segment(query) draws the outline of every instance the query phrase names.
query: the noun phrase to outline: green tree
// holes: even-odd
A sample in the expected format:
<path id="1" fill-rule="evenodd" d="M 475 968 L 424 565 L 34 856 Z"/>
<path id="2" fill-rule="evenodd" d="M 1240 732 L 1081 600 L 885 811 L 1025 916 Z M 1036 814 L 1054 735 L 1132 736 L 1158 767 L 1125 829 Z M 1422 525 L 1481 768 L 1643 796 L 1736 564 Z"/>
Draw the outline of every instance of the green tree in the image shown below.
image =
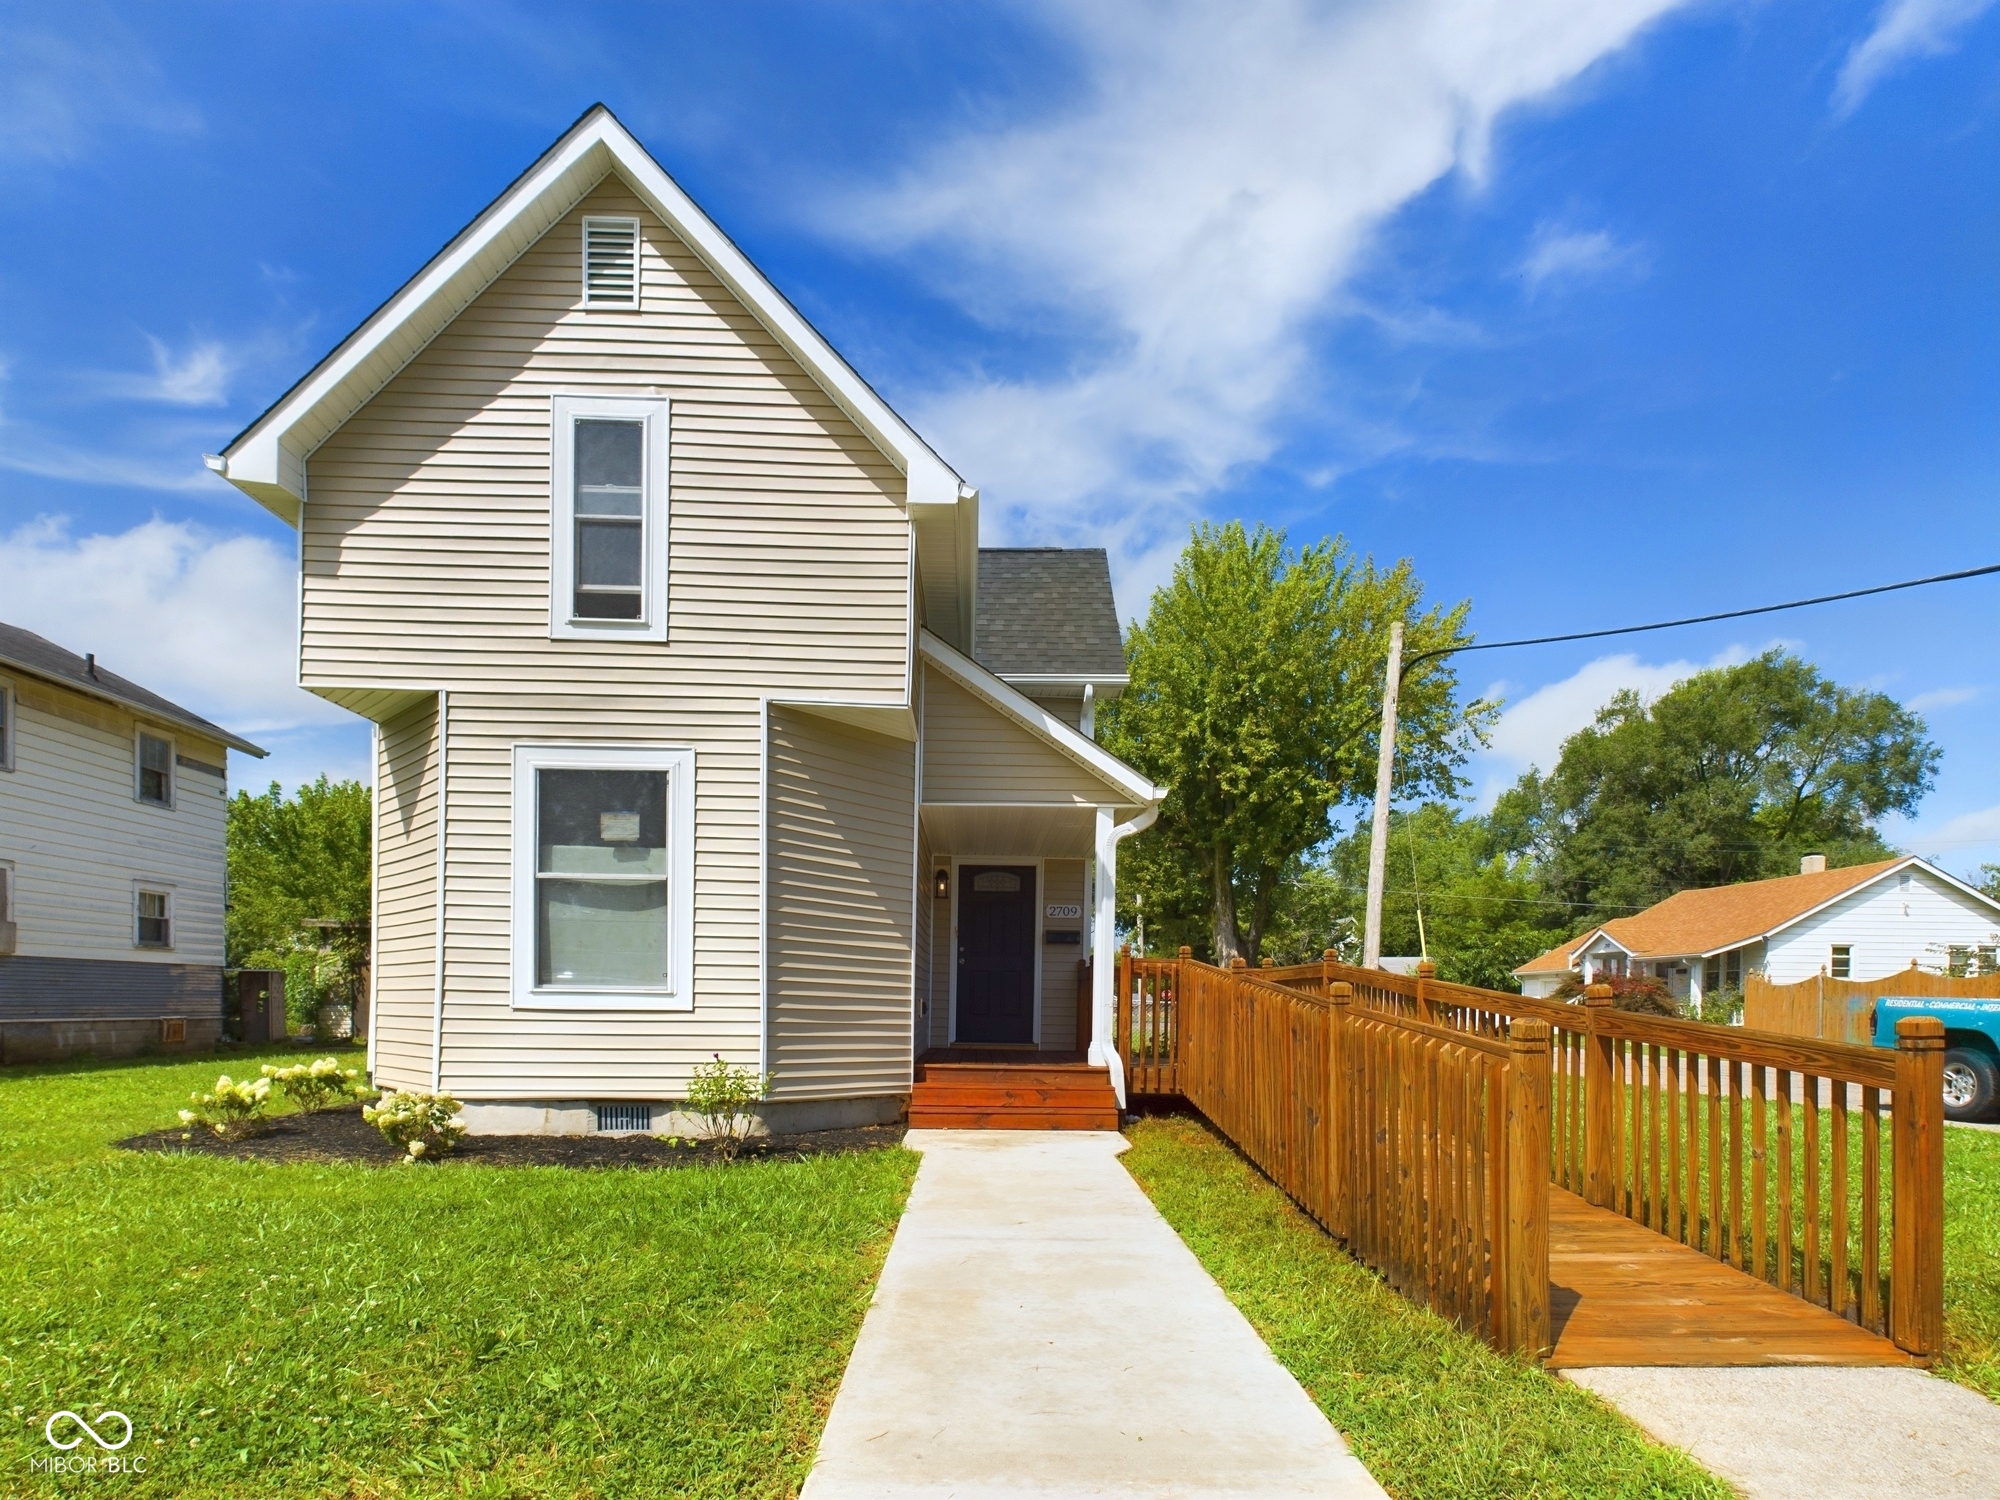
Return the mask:
<path id="1" fill-rule="evenodd" d="M 1793 873 L 1801 853 L 1823 852 L 1832 866 L 1888 856 L 1876 825 L 1887 812 L 1912 812 L 1931 784 L 1939 756 L 1920 718 L 1883 693 L 1841 688 L 1797 656 L 1775 649 L 1742 665 L 1699 672 L 1647 706 L 1632 692 L 1618 694 L 1590 726 L 1565 742 L 1556 770 L 1545 777 L 1532 770 L 1500 800 L 1492 819 L 1502 843 L 1532 855 L 1551 897 L 1613 913 L 1653 903 L 1677 891 Z"/>
<path id="2" fill-rule="evenodd" d="M 1406 655 L 1464 643 L 1467 604 L 1423 609 L 1422 590 L 1407 559 L 1386 570 L 1353 555 L 1340 538 L 1293 551 L 1282 532 L 1233 524 L 1200 526 L 1127 644 L 1129 688 L 1100 715 L 1100 736 L 1107 747 L 1170 789 L 1158 825 L 1135 842 L 1126 889 L 1148 894 L 1149 925 L 1164 936 L 1189 932 L 1195 912 L 1205 918 L 1205 941 L 1193 943 L 1224 964 L 1238 955 L 1256 963 L 1264 934 L 1309 853 L 1330 838 L 1332 811 L 1372 796 L 1388 628 L 1396 618 L 1406 622 Z M 1484 702 L 1461 706 L 1455 676 L 1445 660 L 1433 659 L 1408 672 L 1402 686 L 1397 781 L 1403 794 L 1454 794 L 1460 766 L 1495 710 Z"/>
<path id="3" fill-rule="evenodd" d="M 371 904 L 371 791 L 356 781 L 330 782 L 324 775 L 288 800 L 276 782 L 263 794 L 240 792 L 229 803 L 226 834 L 229 886 L 226 932 L 227 961 L 231 967 L 281 967 L 304 974 L 323 939 L 307 922 L 326 921 L 344 925 L 327 940 L 351 963 L 364 955 Z"/>

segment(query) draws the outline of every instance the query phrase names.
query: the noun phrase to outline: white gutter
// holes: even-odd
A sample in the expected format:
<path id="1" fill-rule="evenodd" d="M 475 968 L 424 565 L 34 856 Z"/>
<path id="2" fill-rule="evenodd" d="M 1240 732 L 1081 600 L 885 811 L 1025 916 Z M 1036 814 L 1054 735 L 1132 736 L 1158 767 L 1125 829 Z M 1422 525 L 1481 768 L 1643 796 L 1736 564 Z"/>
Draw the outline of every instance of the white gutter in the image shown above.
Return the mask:
<path id="1" fill-rule="evenodd" d="M 1113 808 L 1100 805 L 1096 810 L 1097 906 L 1093 928 L 1092 1003 L 1091 1041 L 1088 1060 L 1092 1065 L 1107 1066 L 1121 1111 L 1127 1105 L 1127 1090 L 1119 1050 L 1113 1041 L 1115 1023 L 1114 978 L 1117 962 L 1115 923 L 1117 845 L 1126 838 L 1152 826 L 1159 814 L 1159 806 L 1150 806 L 1128 822 L 1113 826 Z"/>

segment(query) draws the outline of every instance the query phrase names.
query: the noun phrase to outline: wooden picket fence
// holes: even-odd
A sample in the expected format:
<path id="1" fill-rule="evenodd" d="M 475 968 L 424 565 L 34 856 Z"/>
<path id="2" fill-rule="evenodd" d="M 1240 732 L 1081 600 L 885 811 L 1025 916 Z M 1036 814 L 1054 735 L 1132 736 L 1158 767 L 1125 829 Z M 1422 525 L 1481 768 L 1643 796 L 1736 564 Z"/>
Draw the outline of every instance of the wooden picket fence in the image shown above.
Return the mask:
<path id="1" fill-rule="evenodd" d="M 1902 1021 L 1895 1051 L 1621 1012 L 1600 989 L 1578 1006 L 1338 964 L 1223 971 L 1182 952 L 1176 959 L 1121 958 L 1117 1027 L 1132 1092 L 1183 1095 L 1308 1212 L 1396 1286 L 1506 1349 L 1541 1351 L 1547 1336 L 1547 1193 L 1552 1184 L 1890 1338 L 1919 1358 L 1942 1352 L 1942 1026 L 1926 1017 Z"/>
<path id="2" fill-rule="evenodd" d="M 1872 1044 L 1874 1002 L 1884 996 L 1916 996 L 1946 998 L 2000 998 L 2000 974 L 1953 978 L 1913 966 L 1900 973 L 1869 980 L 1840 980 L 1821 974 L 1792 984 L 1775 985 L 1756 972 L 1744 977 L 1744 1022 L 1747 1027 L 1789 1035 L 1865 1045 Z"/>

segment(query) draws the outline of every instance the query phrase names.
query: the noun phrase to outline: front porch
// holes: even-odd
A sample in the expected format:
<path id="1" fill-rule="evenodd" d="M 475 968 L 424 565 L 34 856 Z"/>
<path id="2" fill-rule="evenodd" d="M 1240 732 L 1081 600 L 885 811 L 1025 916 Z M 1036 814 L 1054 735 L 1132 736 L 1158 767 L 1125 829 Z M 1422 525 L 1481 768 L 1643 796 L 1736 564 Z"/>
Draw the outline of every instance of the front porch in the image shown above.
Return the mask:
<path id="1" fill-rule="evenodd" d="M 929 1049 L 917 1061 L 907 1123 L 916 1129 L 1118 1130 L 1119 1108 L 1108 1065 L 1091 1065 L 1083 1052 L 1024 1048 L 948 1046 Z"/>

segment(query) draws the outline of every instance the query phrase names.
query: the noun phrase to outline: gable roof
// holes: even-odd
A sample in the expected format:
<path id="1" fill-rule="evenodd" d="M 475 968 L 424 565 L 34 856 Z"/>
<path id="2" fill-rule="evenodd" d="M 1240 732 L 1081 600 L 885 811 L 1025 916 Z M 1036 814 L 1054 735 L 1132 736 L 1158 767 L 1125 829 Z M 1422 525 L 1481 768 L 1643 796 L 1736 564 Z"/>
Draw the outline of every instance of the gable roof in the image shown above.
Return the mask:
<path id="1" fill-rule="evenodd" d="M 944 671 L 955 681 L 1104 781 L 1111 789 L 1127 794 L 1127 805 L 1154 807 L 1166 797 L 1168 789 L 1157 785 L 969 657 L 927 631 L 920 634 L 918 647 L 924 659 Z"/>
<path id="2" fill-rule="evenodd" d="M 973 658 L 996 675 L 1013 682 L 1081 688 L 1084 682 L 1122 687 L 1128 679 L 1107 555 L 1102 548 L 981 548 L 979 554 L 977 605 Z"/>
<path id="3" fill-rule="evenodd" d="M 602 104 L 596 104 L 402 287 L 217 455 L 204 456 L 208 466 L 289 524 L 297 525 L 306 496 L 306 462 L 313 451 L 381 389 L 497 277 L 608 175 L 616 173 L 663 223 L 693 251 L 905 477 L 905 500 L 918 533 L 919 567 L 933 628 L 969 647 L 976 572 L 977 495 L 829 344 Z"/>
<path id="4" fill-rule="evenodd" d="M 1579 949 L 1601 932 L 1638 959 L 1710 956 L 1777 933 L 1850 893 L 1911 867 L 1917 867 L 2000 912 L 1999 904 L 1916 856 L 1904 856 L 1855 866 L 1680 892 L 1641 912 L 1602 924 L 1514 970 L 1517 975 L 1568 971 Z"/>
<path id="5" fill-rule="evenodd" d="M 94 658 L 82 657 L 22 628 L 0 623 L 0 667 L 11 667 L 129 709 L 144 716 L 195 730 L 242 752 L 262 759 L 267 751 L 95 663 Z"/>

